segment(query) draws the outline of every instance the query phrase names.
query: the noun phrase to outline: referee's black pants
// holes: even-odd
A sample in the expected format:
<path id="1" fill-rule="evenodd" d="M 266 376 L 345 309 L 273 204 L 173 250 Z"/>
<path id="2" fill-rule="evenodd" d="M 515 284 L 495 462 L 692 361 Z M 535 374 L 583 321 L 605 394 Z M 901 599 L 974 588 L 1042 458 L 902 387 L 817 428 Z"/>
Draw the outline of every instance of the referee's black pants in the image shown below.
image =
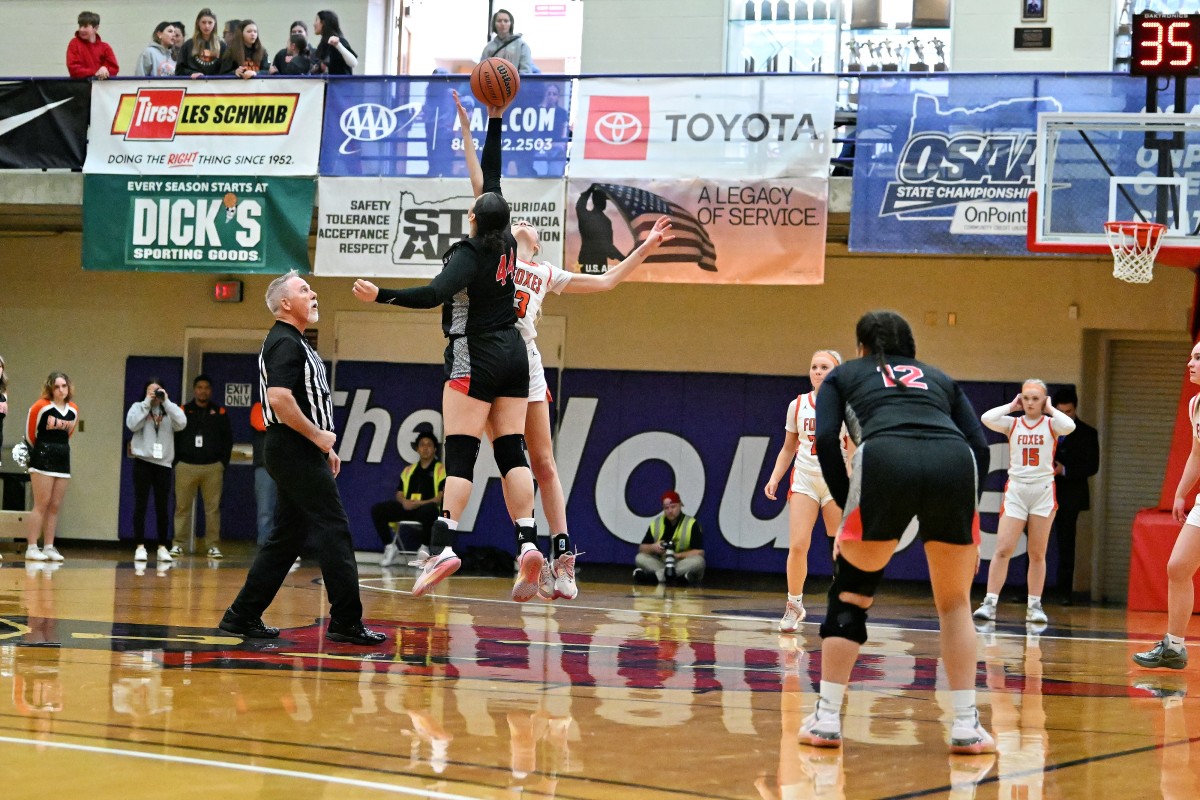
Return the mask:
<path id="1" fill-rule="evenodd" d="M 268 427 L 264 448 L 265 466 L 279 489 L 274 526 L 251 566 L 244 586 L 230 608 L 235 614 L 248 619 L 260 618 L 275 596 L 308 537 L 315 545 L 325 587 L 331 602 L 331 621 L 342 626 L 361 621 L 362 613 L 357 570 L 349 525 L 335 480 L 325 454 L 311 442 L 283 424 Z"/>

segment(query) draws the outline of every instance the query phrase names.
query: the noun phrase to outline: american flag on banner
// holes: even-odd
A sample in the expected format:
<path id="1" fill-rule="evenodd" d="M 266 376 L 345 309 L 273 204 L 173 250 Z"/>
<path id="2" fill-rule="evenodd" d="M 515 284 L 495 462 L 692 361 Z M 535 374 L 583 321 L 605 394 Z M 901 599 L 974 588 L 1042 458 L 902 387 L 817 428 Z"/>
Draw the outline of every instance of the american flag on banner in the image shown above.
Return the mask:
<path id="1" fill-rule="evenodd" d="M 703 270 L 716 272 L 716 250 L 710 236 L 695 216 L 681 206 L 646 190 L 619 184 L 593 183 L 588 192 L 603 194 L 614 203 L 633 231 L 636 242 L 641 243 L 661 215 L 671 216 L 674 239 L 666 242 L 653 254 L 646 259 L 644 263 L 695 263 Z"/>

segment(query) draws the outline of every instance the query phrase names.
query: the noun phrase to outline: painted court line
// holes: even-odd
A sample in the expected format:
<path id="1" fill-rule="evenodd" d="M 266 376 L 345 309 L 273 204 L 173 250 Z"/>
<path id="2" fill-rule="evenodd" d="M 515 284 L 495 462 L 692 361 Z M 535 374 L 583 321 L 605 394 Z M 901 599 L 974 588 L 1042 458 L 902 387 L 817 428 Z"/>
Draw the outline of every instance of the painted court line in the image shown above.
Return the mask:
<path id="1" fill-rule="evenodd" d="M 704 614 L 677 612 L 665 609 L 653 612 L 658 615 L 679 617 L 702 620 L 714 620 L 751 622 L 760 621 L 766 624 L 772 624 L 770 619 L 731 614 Z M 1061 636 L 1043 633 L 1038 636 L 1039 640 L 1050 640 L 1068 642 L 1089 642 L 1115 644 L 1153 644 L 1158 639 L 1139 639 L 1071 636 Z M 631 608 L 624 608 L 580 605 L 572 602 L 563 604 L 558 607 L 573 610 L 640 614 L 644 613 Z M 508 604 L 516 603 L 510 599 L 486 598 L 448 594 L 438 594 L 429 596 L 465 602 Z M 908 627 L 881 622 L 868 622 L 873 625 L 891 630 L 937 635 L 937 629 Z M 410 596 L 410 591 L 370 585 L 374 578 L 359 580 L 361 588 L 371 591 Z M 1027 633 L 996 631 L 991 635 L 1008 638 L 1025 638 Z M 811 625 L 815 634 L 818 626 L 816 622 L 805 622 L 800 625 Z M 542 603 L 539 605 L 548 606 L 552 604 Z"/>
<path id="2" fill-rule="evenodd" d="M 26 745 L 41 748 L 50 748 L 107 755 L 116 755 L 147 760 L 206 767 L 277 776 L 350 787 L 375 790 L 436 800 L 469 800 L 469 796 L 343 777 L 322 775 L 271 767 L 225 762 L 215 760 L 78 744 L 64 742 L 32 740 L 0 736 L 0 744 Z"/>

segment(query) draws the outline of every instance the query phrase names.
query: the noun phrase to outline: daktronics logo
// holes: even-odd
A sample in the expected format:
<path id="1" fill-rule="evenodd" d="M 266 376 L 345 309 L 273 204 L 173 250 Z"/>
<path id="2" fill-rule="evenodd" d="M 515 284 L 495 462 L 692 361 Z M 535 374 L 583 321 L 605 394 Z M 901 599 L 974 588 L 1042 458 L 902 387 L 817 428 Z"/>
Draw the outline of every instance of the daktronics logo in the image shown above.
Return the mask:
<path id="1" fill-rule="evenodd" d="M 650 126 L 650 102 L 648 96 L 592 96 L 589 101 L 589 108 L 586 132 L 584 157 L 588 159 L 617 160 L 646 160 Z"/>
<path id="2" fill-rule="evenodd" d="M 111 133 L 130 141 L 171 141 L 177 136 L 200 135 L 278 136 L 288 135 L 300 97 L 295 93 L 219 94 L 191 94 L 187 88 L 140 88 L 136 94 L 122 95 L 113 118 Z"/>
<path id="3" fill-rule="evenodd" d="M 174 139 L 176 127 L 187 89 L 139 89 L 134 102 L 133 117 L 125 134 L 125 140 L 158 141 L 170 141 Z"/>

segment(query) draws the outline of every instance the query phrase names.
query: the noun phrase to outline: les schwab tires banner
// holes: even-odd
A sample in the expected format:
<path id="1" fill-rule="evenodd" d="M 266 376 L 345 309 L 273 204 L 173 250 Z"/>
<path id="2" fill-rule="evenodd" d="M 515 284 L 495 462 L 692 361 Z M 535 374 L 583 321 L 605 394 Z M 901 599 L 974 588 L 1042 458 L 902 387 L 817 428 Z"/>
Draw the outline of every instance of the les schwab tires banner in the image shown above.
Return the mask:
<path id="1" fill-rule="evenodd" d="M 82 256 L 85 270 L 127 270 L 283 273 L 290 269 L 308 270 L 307 237 L 312 215 L 314 182 L 311 178 L 249 178 L 241 176 L 176 176 L 85 175 Z"/>
<path id="2" fill-rule="evenodd" d="M 113 81 L 93 83 L 91 123 L 85 172 L 139 174 L 163 173 L 220 175 L 229 174 L 316 176 L 320 146 L 324 81 L 272 78 L 243 81 L 183 81 L 161 80 L 142 82 Z"/>

